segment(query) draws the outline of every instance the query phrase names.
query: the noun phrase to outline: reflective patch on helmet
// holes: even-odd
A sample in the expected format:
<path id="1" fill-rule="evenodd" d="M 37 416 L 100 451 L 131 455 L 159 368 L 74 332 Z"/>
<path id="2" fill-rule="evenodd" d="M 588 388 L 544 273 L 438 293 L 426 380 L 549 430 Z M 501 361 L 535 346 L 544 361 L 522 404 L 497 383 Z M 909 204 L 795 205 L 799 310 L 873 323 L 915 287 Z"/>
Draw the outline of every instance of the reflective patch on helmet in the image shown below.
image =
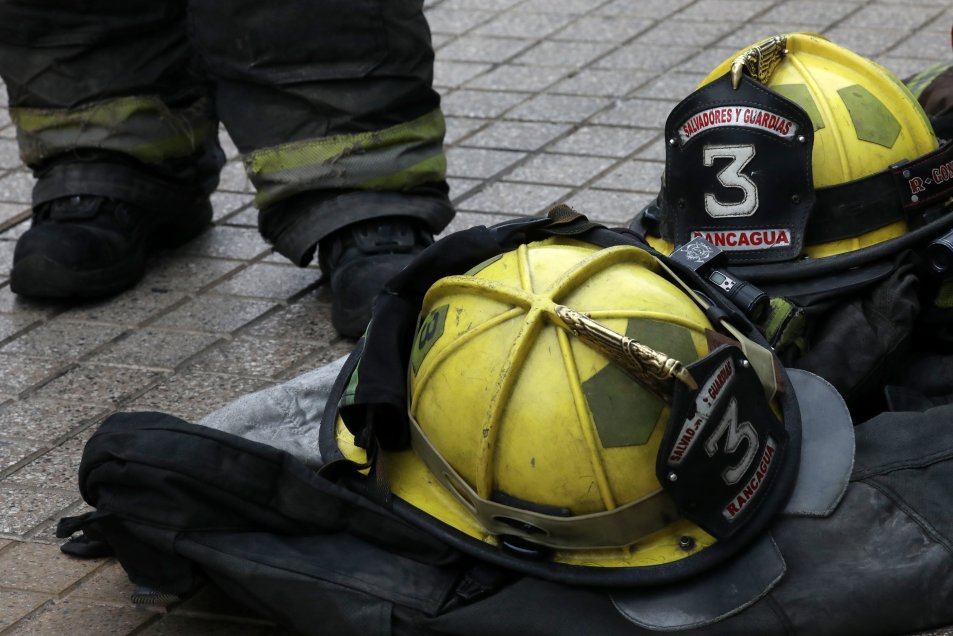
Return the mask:
<path id="1" fill-rule="evenodd" d="M 668 465 L 675 467 L 680 465 L 685 456 L 689 453 L 695 442 L 699 438 L 713 411 L 735 375 L 735 367 L 732 359 L 728 358 L 703 384 L 696 398 L 694 413 L 685 419 L 676 439 L 677 439 L 667 459 Z"/>
<path id="2" fill-rule="evenodd" d="M 449 308 L 449 304 L 445 304 L 433 309 L 417 330 L 411 355 L 411 362 L 414 373 L 418 371 L 420 364 L 433 345 L 443 334 L 446 318 Z"/>
<path id="3" fill-rule="evenodd" d="M 691 238 L 701 237 L 713 245 L 723 250 L 728 251 L 759 250 L 777 248 L 785 248 L 791 246 L 791 230 L 782 228 L 780 229 L 755 229 L 733 230 L 706 230 L 702 231 L 696 230 L 691 232 Z"/>
<path id="4" fill-rule="evenodd" d="M 495 262 L 499 260 L 503 257 L 503 254 L 498 254 L 476 265 L 463 274 L 472 276 L 477 274 L 484 269 Z"/>
<path id="5" fill-rule="evenodd" d="M 770 87 L 777 93 L 799 105 L 809 115 L 815 131 L 825 128 L 825 123 L 821 114 L 806 85 L 802 84 L 784 84 Z"/>
<path id="6" fill-rule="evenodd" d="M 892 148 L 899 136 L 902 128 L 900 124 L 885 105 L 875 96 L 859 84 L 842 88 L 837 91 L 849 113 L 858 139 L 883 146 L 887 148 Z"/>
<path id="7" fill-rule="evenodd" d="M 647 443 L 660 419 L 664 404 L 651 392 L 638 384 L 616 365 L 609 363 L 581 385 L 583 389 L 601 444 L 606 448 L 642 445 Z M 686 364 L 696 360 L 698 356 L 689 331 L 683 327 L 658 321 L 641 319 L 629 319 L 625 335 L 666 354 Z"/>
<path id="8" fill-rule="evenodd" d="M 726 519 L 732 520 L 744 511 L 752 500 L 754 500 L 766 478 L 771 470 L 778 447 L 772 438 L 768 437 L 757 468 L 755 472 L 742 488 L 724 508 L 722 513 Z"/>
<path id="9" fill-rule="evenodd" d="M 797 134 L 798 126 L 795 122 L 785 117 L 766 110 L 744 105 L 727 105 L 698 112 L 692 115 L 678 127 L 678 134 L 683 144 L 687 142 L 701 132 L 727 126 L 757 129 L 763 131 L 769 132 L 785 139 L 791 139 Z"/>

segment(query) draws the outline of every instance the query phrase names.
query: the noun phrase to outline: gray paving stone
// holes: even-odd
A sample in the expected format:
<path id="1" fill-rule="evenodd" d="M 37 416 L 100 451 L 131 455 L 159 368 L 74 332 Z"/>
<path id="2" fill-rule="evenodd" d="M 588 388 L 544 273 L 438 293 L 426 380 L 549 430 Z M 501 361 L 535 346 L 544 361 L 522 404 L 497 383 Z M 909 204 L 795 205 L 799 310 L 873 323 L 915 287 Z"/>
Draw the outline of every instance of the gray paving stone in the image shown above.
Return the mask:
<path id="1" fill-rule="evenodd" d="M 114 559 L 101 559 L 96 562 L 102 566 L 91 575 L 80 583 L 75 589 L 70 592 L 69 597 L 74 600 L 83 599 L 121 605 L 131 605 L 130 597 L 136 587 L 130 580 L 120 564 Z"/>
<path id="2" fill-rule="evenodd" d="M 0 315 L 0 342 L 11 337 L 37 323 L 38 319 L 37 317 L 29 315 L 22 316 L 17 314 L 11 315 Z"/>
<path id="3" fill-rule="evenodd" d="M 17 624 L 7 633 L 16 636 L 31 634 L 70 634 L 70 636 L 101 636 L 105 634 L 124 634 L 156 619 L 155 615 L 143 609 L 131 607 L 118 607 L 82 600 L 65 599 L 53 601 L 42 609 Z"/>
<path id="4" fill-rule="evenodd" d="M 13 203 L 29 205 L 31 200 L 31 194 L 35 181 L 29 173 L 19 170 L 10 172 L 4 176 L 0 177 L 0 201 L 9 203 Z"/>
<path id="5" fill-rule="evenodd" d="M 36 391 L 37 397 L 81 400 L 86 403 L 106 406 L 117 405 L 159 380 L 165 374 L 161 371 L 106 364 L 83 363 L 60 375 Z"/>
<path id="6" fill-rule="evenodd" d="M 536 66 L 547 66 L 580 68 L 611 50 L 615 45 L 611 42 L 594 42 L 582 41 L 548 40 L 539 43 L 515 59 L 514 63 Z"/>
<path id="7" fill-rule="evenodd" d="M 0 589 L 0 631 L 8 627 L 52 599 L 51 595 L 47 594 L 5 589 Z"/>
<path id="8" fill-rule="evenodd" d="M 252 196 L 249 194 L 241 194 L 229 192 L 216 192 L 211 195 L 210 199 L 213 207 L 213 220 L 217 222 L 226 217 L 235 213 L 235 212 L 252 204 Z"/>
<path id="9" fill-rule="evenodd" d="M 607 99 L 600 97 L 565 95 L 538 95 L 506 114 L 506 119 L 552 122 L 565 122 L 576 123 L 584 120 L 606 107 L 611 101 Z"/>
<path id="10" fill-rule="evenodd" d="M 124 406 L 125 411 L 159 411 L 190 421 L 197 421 L 212 411 L 223 406 L 245 394 L 253 392 L 275 384 L 261 379 L 196 371 L 184 371 L 169 378 L 130 403 Z"/>
<path id="11" fill-rule="evenodd" d="M 70 558 L 60 552 L 57 546 L 17 542 L 0 553 L 0 587 L 31 592 L 44 592 L 50 594 L 58 594 L 100 566 L 101 562 Z"/>
<path id="12" fill-rule="evenodd" d="M 570 130 L 571 126 L 567 124 L 557 124 L 542 122 L 521 122 L 503 121 L 494 123 L 483 130 L 469 137 L 462 145 L 469 147 L 477 147 L 508 150 L 521 150 L 530 151 L 538 149 Z"/>
<path id="13" fill-rule="evenodd" d="M 948 34 L 944 35 L 930 33 L 929 37 L 918 38 L 914 37 L 904 39 L 891 48 L 885 50 L 892 56 L 906 57 L 927 60 L 925 67 L 931 62 L 942 62 L 949 61 L 951 50 Z"/>
<path id="14" fill-rule="evenodd" d="M 664 101 L 651 99 L 632 98 L 614 102 L 609 108 L 592 118 L 593 123 L 647 128 L 655 132 L 664 132 L 664 124 L 669 114 L 679 100 Z"/>
<path id="15" fill-rule="evenodd" d="M 57 304 L 41 302 L 23 298 L 10 291 L 9 286 L 0 286 L 0 313 L 7 314 L 15 314 L 21 317 L 41 318 L 47 316 L 56 311 L 59 307 Z"/>
<path id="16" fill-rule="evenodd" d="M 66 309 L 58 319 L 80 320 L 133 327 L 145 321 L 181 302 L 185 297 L 185 293 L 158 289 L 150 285 L 140 284 L 125 293 L 101 300 L 86 301 Z"/>
<path id="17" fill-rule="evenodd" d="M 39 442 L 13 439 L 5 436 L 10 434 L 3 422 L 1 414 L 0 416 L 0 472 L 4 471 L 25 459 L 43 447 Z"/>
<path id="18" fill-rule="evenodd" d="M 209 295 L 195 298 L 156 321 L 151 326 L 157 328 L 197 331 L 212 333 L 230 333 L 263 314 L 276 305 L 271 301 L 225 296 Z"/>
<path id="19" fill-rule="evenodd" d="M 186 360 L 219 340 L 220 336 L 209 334 L 151 329 L 138 331 L 113 343 L 89 360 L 93 362 L 132 365 L 136 366 L 172 370 Z"/>
<path id="20" fill-rule="evenodd" d="M 258 210 L 252 206 L 248 206 L 223 220 L 221 224 L 229 226 L 236 226 L 257 229 L 258 225 Z"/>
<path id="21" fill-rule="evenodd" d="M 219 190 L 230 192 L 245 193 L 252 193 L 254 189 L 247 176 L 241 161 L 233 160 L 227 163 L 223 168 L 220 174 Z"/>
<path id="22" fill-rule="evenodd" d="M 214 226 L 197 238 L 177 250 L 178 254 L 191 254 L 233 259 L 250 259 L 267 252 L 271 249 L 256 230 L 224 226 Z"/>
<path id="23" fill-rule="evenodd" d="M 445 146 L 450 147 L 460 142 L 460 140 L 465 139 L 474 131 L 487 124 L 491 120 L 485 119 L 462 117 L 447 117 L 446 120 L 447 131 L 445 137 Z"/>
<path id="24" fill-rule="evenodd" d="M 532 215 L 544 211 L 556 202 L 569 194 L 571 188 L 563 187 L 509 183 L 502 182 L 493 184 L 473 196 L 462 201 L 459 205 L 460 209 L 483 212 L 497 212 L 505 214 Z"/>
<path id="25" fill-rule="evenodd" d="M 480 26 L 474 30 L 475 35 L 488 36 L 499 36 L 534 39 L 541 39 L 564 27 L 573 21 L 573 16 L 562 14 L 525 12 L 520 5 L 515 11 L 505 13 L 497 16 L 492 20 Z"/>
<path id="26" fill-rule="evenodd" d="M 286 340 L 271 340 L 248 336 L 241 336 L 203 353 L 190 366 L 195 370 L 253 376 L 268 378 L 277 378 L 284 371 L 295 366 L 297 362 L 306 358 L 322 347 L 321 343 L 310 343 Z"/>
<path id="27" fill-rule="evenodd" d="M 902 11 L 895 5 L 873 3 L 863 7 L 846 17 L 838 26 L 850 29 L 883 29 L 888 26 L 891 30 L 901 29 L 914 30 L 933 23 L 943 11 L 943 7 L 939 5 L 929 6 L 922 6 L 916 10 Z"/>
<path id="28" fill-rule="evenodd" d="M 629 69 L 625 70 L 597 69 L 590 68 L 576 73 L 560 82 L 546 91 L 552 94 L 569 94 L 587 96 L 600 96 L 613 97 L 624 96 L 654 78 L 654 74 L 649 72 Z"/>
<path id="29" fill-rule="evenodd" d="M 664 75 L 651 81 L 647 84 L 634 91 L 633 95 L 657 98 L 665 98 L 679 101 L 683 99 L 693 91 L 707 75 L 707 73 L 689 73 L 673 72 Z"/>
<path id="30" fill-rule="evenodd" d="M 683 42 L 669 43 L 661 50 L 656 46 L 647 46 L 643 43 L 637 41 L 621 47 L 595 62 L 594 66 L 598 68 L 619 69 L 638 69 L 659 72 L 670 68 L 687 58 L 691 57 L 698 52 L 699 48 L 688 46 Z"/>
<path id="31" fill-rule="evenodd" d="M 138 287 L 158 292 L 173 290 L 195 292 L 243 266 L 242 261 L 183 255 L 175 255 L 153 260 Z M 2 307 L 2 294 L 0 294 L 0 307 Z"/>
<path id="32" fill-rule="evenodd" d="M 464 33 L 493 18 L 496 14 L 491 11 L 462 11 L 441 6 L 427 12 L 427 19 L 432 33 L 441 34 L 458 35 Z"/>
<path id="33" fill-rule="evenodd" d="M 674 71 L 681 73 L 692 73 L 701 74 L 706 76 L 722 63 L 726 60 L 732 59 L 736 56 L 741 45 L 737 47 L 724 47 L 720 46 L 707 48 L 701 51 L 684 62 L 675 67 Z"/>
<path id="34" fill-rule="evenodd" d="M 119 326 L 56 319 L 44 323 L 0 347 L 0 354 L 20 354 L 63 361 L 75 360 L 121 334 L 125 329 Z"/>
<path id="35" fill-rule="evenodd" d="M 649 19 L 640 19 L 618 20 L 615 16 L 588 15 L 574 21 L 555 34 L 554 38 L 558 40 L 573 40 L 615 43 L 625 41 L 637 36 L 653 25 L 654 21 Z"/>
<path id="36" fill-rule="evenodd" d="M 0 406 L 0 434 L 6 435 L 47 444 L 78 427 L 86 425 L 95 420 L 100 419 L 111 410 L 101 406 L 86 404 L 73 400 L 46 399 L 35 396 L 31 396 L 22 400 L 8 403 Z"/>
<path id="37" fill-rule="evenodd" d="M 555 152 L 572 153 L 583 155 L 591 155 L 613 157 L 625 157 L 639 149 L 650 141 L 658 137 L 658 133 L 647 129 L 632 129 L 604 126 L 583 126 L 548 149 Z"/>
<path id="38" fill-rule="evenodd" d="M 607 0 L 526 0 L 519 5 L 519 9 L 532 12 L 547 12 L 575 14 L 579 15 L 587 13 L 602 4 L 605 4 Z"/>
<path id="39" fill-rule="evenodd" d="M 530 95 L 526 93 L 461 89 L 449 95 L 443 102 L 443 108 L 448 115 L 460 117 L 495 118 L 527 99 Z"/>
<path id="40" fill-rule="evenodd" d="M 78 499 L 78 494 L 46 489 L 40 490 L 22 487 L 5 481 L 0 481 L 0 535 L 6 535 L 15 538 L 21 538 L 31 530 L 71 505 Z M 12 576 L 18 581 L 20 576 L 8 569 L 11 547 L 0 553 L 0 587 L 5 586 L 31 590 L 37 590 L 41 588 L 8 584 Z M 41 570 L 50 566 L 45 555 L 35 563 L 34 567 Z"/>
<path id="41" fill-rule="evenodd" d="M 14 203 L 0 203 L 0 227 L 4 227 L 12 223 L 21 218 L 28 213 L 30 208 L 28 204 Z M 8 230 L 1 235 L 8 238 Z M 4 144 L 0 144 L 0 147 L 4 147 Z"/>
<path id="42" fill-rule="evenodd" d="M 440 5 L 445 7 L 460 10 L 475 10 L 479 9 L 497 12 L 508 9 L 524 0 L 448 0 Z"/>
<path id="43" fill-rule="evenodd" d="M 47 488 L 55 488 L 65 491 L 71 491 L 77 488 L 77 474 L 84 446 L 95 429 L 90 428 L 67 440 L 57 447 L 50 450 L 5 478 L 4 484 L 16 484 L 24 487 Z"/>
<path id="44" fill-rule="evenodd" d="M 601 179 L 594 183 L 593 187 L 600 189 L 607 189 L 654 193 L 658 191 L 661 177 L 664 171 L 664 164 L 659 162 L 653 162 L 638 160 L 634 160 L 626 162 Z"/>
<path id="45" fill-rule="evenodd" d="M 286 266 L 258 263 L 242 270 L 211 289 L 217 293 L 284 300 L 292 297 L 315 285 L 319 277 L 318 272 L 304 268 L 300 268 L 290 264 Z"/>
<path id="46" fill-rule="evenodd" d="M 456 203 L 459 198 L 484 182 L 479 179 L 469 179 L 457 177 L 447 179 L 450 190 L 450 197 L 452 202 Z"/>
<path id="47" fill-rule="evenodd" d="M 443 61 L 435 60 L 434 77 L 434 87 L 455 88 L 464 84 L 474 77 L 483 73 L 492 68 L 490 64 L 484 63 Z"/>
<path id="48" fill-rule="evenodd" d="M 676 12 L 696 0 L 639 0 L 635 3 L 631 0 L 613 0 L 594 9 L 594 13 L 601 15 L 620 16 L 641 16 L 658 19 Z"/>
<path id="49" fill-rule="evenodd" d="M 68 368 L 69 364 L 60 361 L 33 357 L 18 352 L 9 354 L 0 352 L 0 395 L 16 395 L 53 377 Z"/>
<path id="50" fill-rule="evenodd" d="M 450 60 L 493 63 L 499 63 L 516 55 L 532 45 L 532 40 L 523 38 L 502 38 L 465 35 L 455 40 L 440 50 L 440 56 L 445 60 Z"/>
<path id="51" fill-rule="evenodd" d="M 496 68 L 468 82 L 466 87 L 499 91 L 540 91 L 550 86 L 561 78 L 572 72 L 571 68 L 558 65 L 549 66 L 505 65 Z M 520 93 L 525 100 L 527 95 Z M 509 105 L 515 105 L 515 101 Z"/>
<path id="52" fill-rule="evenodd" d="M 801 25 L 808 25 L 816 28 L 827 26 L 842 19 L 850 13 L 859 9 L 860 5 L 856 3 L 839 1 L 838 2 L 802 0 L 795 2 L 785 2 L 771 8 L 764 13 L 753 18 L 754 22 L 784 23 L 793 25 L 796 30 Z"/>
<path id="53" fill-rule="evenodd" d="M 684 16 L 689 16 L 694 6 L 690 6 L 682 11 L 675 21 L 667 21 L 654 27 L 639 37 L 636 42 L 643 45 L 667 46 L 672 45 L 682 47 L 700 47 L 716 43 L 724 36 L 734 30 L 737 26 L 730 23 L 705 21 L 701 22 L 693 22 L 680 19 Z"/>
<path id="54" fill-rule="evenodd" d="M 738 2 L 734 0 L 700 0 L 678 12 L 677 19 L 704 22 L 724 22 L 728 21 L 738 23 L 750 21 L 771 8 L 769 2 Z M 676 34 L 680 34 L 681 24 L 673 24 L 672 29 Z"/>
<path id="55" fill-rule="evenodd" d="M 243 335 L 248 334 L 270 339 L 285 339 L 309 342 L 329 343 L 338 338 L 330 324 L 331 301 L 329 286 L 323 286 L 314 293 L 301 298 L 294 303 L 279 309 L 242 332 Z"/>
<path id="56" fill-rule="evenodd" d="M 571 206 L 591 219 L 612 226 L 627 226 L 635 215 L 651 198 L 646 196 L 628 192 L 587 189 L 573 195 L 567 202 Z"/>
<path id="57" fill-rule="evenodd" d="M 495 175 L 523 158 L 526 155 L 522 152 L 473 148 L 458 148 L 447 150 L 448 175 L 469 178 L 485 178 Z"/>
<path id="58" fill-rule="evenodd" d="M 608 168 L 616 161 L 611 158 L 543 153 L 535 156 L 506 175 L 506 180 L 558 185 L 577 186 L 583 184 Z"/>

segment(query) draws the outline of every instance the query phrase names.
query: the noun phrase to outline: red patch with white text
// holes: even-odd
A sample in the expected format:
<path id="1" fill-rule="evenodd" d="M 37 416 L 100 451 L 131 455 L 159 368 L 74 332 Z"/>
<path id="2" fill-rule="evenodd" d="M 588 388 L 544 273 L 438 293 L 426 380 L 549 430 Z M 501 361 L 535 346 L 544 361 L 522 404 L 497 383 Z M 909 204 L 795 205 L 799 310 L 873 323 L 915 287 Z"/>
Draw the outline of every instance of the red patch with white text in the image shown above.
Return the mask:
<path id="1" fill-rule="evenodd" d="M 749 229 L 727 230 L 692 230 L 691 238 L 701 237 L 713 245 L 725 251 L 759 250 L 777 248 L 787 248 L 791 246 L 791 233 L 789 229 L 783 228 L 779 229 Z"/>

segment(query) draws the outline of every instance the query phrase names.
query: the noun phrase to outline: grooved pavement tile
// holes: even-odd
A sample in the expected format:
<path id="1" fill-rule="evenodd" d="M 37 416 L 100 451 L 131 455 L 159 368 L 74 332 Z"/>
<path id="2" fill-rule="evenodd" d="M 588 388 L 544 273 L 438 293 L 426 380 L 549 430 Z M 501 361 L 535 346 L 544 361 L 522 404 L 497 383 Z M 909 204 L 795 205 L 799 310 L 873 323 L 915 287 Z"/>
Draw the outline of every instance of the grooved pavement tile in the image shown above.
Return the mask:
<path id="1" fill-rule="evenodd" d="M 625 157 L 657 137 L 659 133 L 645 129 L 629 129 L 617 127 L 599 126 L 583 126 L 548 149 L 555 152 L 615 157 Z"/>
<path id="2" fill-rule="evenodd" d="M 539 91 L 549 86 L 561 78 L 573 72 L 572 69 L 562 66 L 527 66 L 507 65 L 498 67 L 467 82 L 465 87 L 472 88 L 499 91 L 514 91 L 513 95 L 518 95 L 523 99 L 517 100 L 510 100 L 509 107 L 527 97 L 526 92 L 534 92 Z"/>
<path id="3" fill-rule="evenodd" d="M 77 488 L 79 466 L 85 444 L 95 431 L 94 427 L 90 428 L 40 456 L 5 479 L 4 483 L 30 487 L 56 488 L 66 490 Z"/>
<path id="4" fill-rule="evenodd" d="M 61 319 L 80 320 L 130 326 L 134 326 L 175 304 L 185 298 L 184 293 L 161 291 L 140 285 L 122 294 L 106 299 L 82 302 L 60 314 Z"/>
<path id="5" fill-rule="evenodd" d="M 160 371 L 93 363 L 85 363 L 74 367 L 37 390 L 36 396 L 48 398 L 71 399 L 93 404 L 116 405 L 163 377 L 164 373 Z"/>
<path id="6" fill-rule="evenodd" d="M 46 594 L 5 589 L 0 589 L 0 631 L 6 628 L 50 600 L 51 596 Z"/>
<path id="7" fill-rule="evenodd" d="M 501 182 L 492 185 L 459 203 L 457 207 L 463 210 L 482 212 L 498 212 L 504 214 L 531 215 L 541 213 L 570 193 L 570 189 L 566 187 Z"/>
<path id="8" fill-rule="evenodd" d="M 114 558 L 96 560 L 97 564 L 103 564 L 101 568 L 80 583 L 68 596 L 72 599 L 82 599 L 122 605 L 131 605 L 130 596 L 136 587 L 130 580 L 122 566 Z"/>
<path id="9" fill-rule="evenodd" d="M 0 201 L 12 203 L 20 203 L 29 205 L 31 198 L 31 194 L 35 181 L 29 173 L 18 170 L 9 173 L 0 178 Z M 6 108 L 1 110 L 6 113 Z"/>
<path id="10" fill-rule="evenodd" d="M 20 538 L 55 514 L 76 503 L 79 498 L 78 494 L 46 489 L 41 490 L 27 487 L 22 487 L 4 480 L 0 484 L 0 534 L 14 536 Z M 0 573 L 3 572 L 3 558 L 10 549 L 0 552 Z M 2 576 L 0 576 L 0 585 L 2 585 Z"/>
<path id="11" fill-rule="evenodd" d="M 436 60 L 434 70 L 434 86 L 454 88 L 462 85 L 474 77 L 490 69 L 492 65 L 484 63 L 442 61 Z"/>
<path id="12" fill-rule="evenodd" d="M 565 40 L 542 41 L 515 59 L 514 63 L 543 67 L 547 66 L 580 68 L 611 50 L 615 44 L 611 42 L 589 42 Z"/>
<path id="13" fill-rule="evenodd" d="M 474 30 L 475 35 L 490 36 L 523 37 L 537 39 L 543 38 L 564 27 L 573 20 L 572 16 L 563 14 L 510 12 L 498 16 Z"/>
<path id="14" fill-rule="evenodd" d="M 53 360 L 30 357 L 23 355 L 8 354 L 0 351 L 0 394 L 14 395 L 47 380 L 65 371 L 69 364 Z"/>
<path id="15" fill-rule="evenodd" d="M 599 97 L 568 95 L 539 95 L 515 108 L 506 115 L 506 119 L 520 120 L 576 123 L 589 117 L 604 108 L 612 102 L 608 98 Z"/>
<path id="16" fill-rule="evenodd" d="M 331 307 L 329 286 L 322 286 L 316 293 L 307 295 L 295 302 L 271 314 L 242 332 L 242 336 L 248 334 L 271 339 L 286 339 L 327 343 L 339 338 L 330 325 Z"/>
<path id="17" fill-rule="evenodd" d="M 649 19 L 631 19 L 623 21 L 611 16 L 591 15 L 576 20 L 558 32 L 554 37 L 559 40 L 582 40 L 617 43 L 630 39 L 650 27 L 654 21 Z"/>
<path id="18" fill-rule="evenodd" d="M 19 316 L 24 317 L 31 317 L 38 318 L 48 316 L 59 308 L 60 304 L 35 301 L 23 298 L 13 293 L 7 285 L 0 287 L 0 313 L 14 313 Z"/>
<path id="19" fill-rule="evenodd" d="M 243 265 L 241 261 L 182 255 L 151 260 L 146 274 L 137 287 L 157 291 L 180 290 L 190 292 L 196 291 L 221 278 Z"/>
<path id="20" fill-rule="evenodd" d="M 0 315 L 0 341 L 8 338 L 36 323 L 38 318 L 28 315 L 23 316 L 16 314 L 11 315 Z"/>
<path id="21" fill-rule="evenodd" d="M 660 162 L 633 160 L 624 163 L 607 175 L 594 183 L 593 187 L 600 189 L 607 189 L 642 192 L 657 193 L 660 186 L 661 178 L 664 171 L 664 163 Z"/>
<path id="22" fill-rule="evenodd" d="M 20 542 L 0 552 L 0 587 L 51 594 L 59 594 L 101 565 L 101 561 L 75 559 L 61 553 L 58 546 Z"/>
<path id="23" fill-rule="evenodd" d="M 212 227 L 201 235 L 178 249 L 177 253 L 217 257 L 231 259 L 250 259 L 270 251 L 270 247 L 255 229 L 217 225 Z"/>
<path id="24" fill-rule="evenodd" d="M 458 147 L 447 151 L 448 175 L 470 178 L 479 177 L 489 177 L 505 169 L 525 156 L 524 152 Z"/>
<path id="25" fill-rule="evenodd" d="M 524 92 L 506 92 L 462 89 L 454 92 L 442 101 L 442 107 L 446 115 L 454 117 L 489 118 L 497 117 L 511 108 L 527 99 L 531 94 Z"/>
<path id="26" fill-rule="evenodd" d="M 439 34 L 459 35 L 473 29 L 482 23 L 492 18 L 495 14 L 490 11 L 466 11 L 437 7 L 427 13 L 428 22 L 432 33 Z"/>
<path id="27" fill-rule="evenodd" d="M 34 396 L 0 406 L 0 434 L 8 435 L 34 441 L 49 442 L 77 427 L 102 416 L 109 411 L 100 406 L 92 405 L 72 400 L 49 400 Z"/>
<path id="28" fill-rule="evenodd" d="M 125 331 L 123 327 L 109 325 L 86 323 L 73 323 L 65 320 L 55 319 L 41 325 L 0 347 L 0 352 L 7 354 L 18 354 L 48 358 L 61 361 L 74 360 L 109 341 Z"/>
<path id="29" fill-rule="evenodd" d="M 213 295 L 205 295 L 193 299 L 184 305 L 167 314 L 150 326 L 157 328 L 203 331 L 210 333 L 227 333 L 235 330 L 265 313 L 276 304 L 271 301 Z"/>
<path id="30" fill-rule="evenodd" d="M 127 411 L 159 411 L 193 422 L 243 395 L 276 384 L 262 379 L 196 371 L 186 371 L 170 377 L 123 407 Z"/>
<path id="31" fill-rule="evenodd" d="M 442 236 L 458 231 L 480 225 L 490 226 L 508 220 L 513 219 L 518 217 L 511 214 L 500 214 L 460 211 L 441 235 Z"/>
<path id="32" fill-rule="evenodd" d="M 640 196 L 632 193 L 601 190 L 587 189 L 573 195 L 567 202 L 571 206 L 579 212 L 584 214 L 592 220 L 600 221 L 611 227 L 626 226 L 640 209 L 652 199 L 648 196 Z"/>
<path id="33" fill-rule="evenodd" d="M 476 147 L 531 151 L 539 148 L 571 129 L 569 124 L 553 124 L 542 122 L 496 122 L 465 140 L 462 145 L 468 147 Z"/>
<path id="34" fill-rule="evenodd" d="M 191 368 L 197 370 L 274 378 L 283 371 L 294 366 L 296 362 L 309 356 L 321 348 L 319 343 L 305 343 L 298 341 L 289 341 L 271 340 L 248 336 L 236 338 L 205 353 L 191 364 Z"/>
<path id="35" fill-rule="evenodd" d="M 90 359 L 90 362 L 119 364 L 168 369 L 173 369 L 187 359 L 219 340 L 220 336 L 210 334 L 172 331 L 147 328 L 135 332 L 113 343 Z"/>
<path id="36" fill-rule="evenodd" d="M 631 70 L 597 69 L 588 69 L 576 72 L 549 89 L 548 92 L 554 94 L 565 94 L 613 97 L 618 97 L 627 95 L 633 90 L 655 77 L 653 73 L 647 71 Z"/>
<path id="37" fill-rule="evenodd" d="M 467 61 L 493 63 L 500 63 L 531 46 L 534 40 L 522 38 L 506 38 L 463 35 L 440 50 L 439 57 L 445 60 Z"/>
<path id="38" fill-rule="evenodd" d="M 302 268 L 291 265 L 276 265 L 261 263 L 256 263 L 215 286 L 212 290 L 217 293 L 268 298 L 282 300 L 287 299 L 296 294 L 315 285 L 321 273 L 312 269 Z"/>
<path id="39" fill-rule="evenodd" d="M 672 109 L 678 102 L 674 100 L 668 101 L 632 98 L 613 102 L 611 107 L 601 112 L 592 119 L 593 123 L 647 128 L 657 133 L 664 132 L 664 126 L 667 118 Z"/>
<path id="40" fill-rule="evenodd" d="M 505 180 L 569 186 L 580 185 L 607 169 L 617 161 L 613 158 L 597 157 L 590 157 L 575 155 L 551 154 L 547 153 L 536 155 L 506 175 Z"/>
<path id="41" fill-rule="evenodd" d="M 0 472 L 16 464 L 41 448 L 41 444 L 35 441 L 29 441 L 13 439 L 6 436 L 10 434 L 0 419 Z"/>
<path id="42" fill-rule="evenodd" d="M 447 133 L 445 139 L 445 147 L 448 148 L 457 143 L 462 139 L 466 138 L 469 134 L 488 123 L 490 119 L 485 119 L 461 117 L 447 117 Z"/>
<path id="43" fill-rule="evenodd" d="M 121 635 L 156 619 L 156 615 L 146 610 L 133 607 L 117 607 L 78 599 L 68 599 L 54 601 L 41 610 L 16 624 L 6 635 L 15 636 L 42 634 L 68 634 L 72 636 L 102 636 L 108 634 Z"/>

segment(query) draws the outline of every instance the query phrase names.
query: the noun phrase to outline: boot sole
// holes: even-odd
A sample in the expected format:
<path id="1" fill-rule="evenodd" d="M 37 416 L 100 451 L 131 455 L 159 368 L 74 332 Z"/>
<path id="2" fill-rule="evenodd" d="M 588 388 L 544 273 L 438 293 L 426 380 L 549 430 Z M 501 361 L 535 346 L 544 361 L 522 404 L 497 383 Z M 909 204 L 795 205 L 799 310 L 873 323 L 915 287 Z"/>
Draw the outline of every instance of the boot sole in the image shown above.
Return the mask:
<path id="1" fill-rule="evenodd" d="M 109 267 L 96 270 L 76 271 L 43 255 L 28 256 L 15 262 L 11 271 L 10 288 L 16 294 L 33 298 L 61 299 L 70 298 L 91 298 L 116 294 L 134 285 L 145 274 L 145 256 L 153 247 L 161 245 L 173 247 L 186 242 L 202 233 L 208 226 L 212 217 L 212 208 L 207 200 L 198 210 L 194 210 L 157 228 L 145 249 L 135 252 L 128 258 L 113 264 Z"/>

